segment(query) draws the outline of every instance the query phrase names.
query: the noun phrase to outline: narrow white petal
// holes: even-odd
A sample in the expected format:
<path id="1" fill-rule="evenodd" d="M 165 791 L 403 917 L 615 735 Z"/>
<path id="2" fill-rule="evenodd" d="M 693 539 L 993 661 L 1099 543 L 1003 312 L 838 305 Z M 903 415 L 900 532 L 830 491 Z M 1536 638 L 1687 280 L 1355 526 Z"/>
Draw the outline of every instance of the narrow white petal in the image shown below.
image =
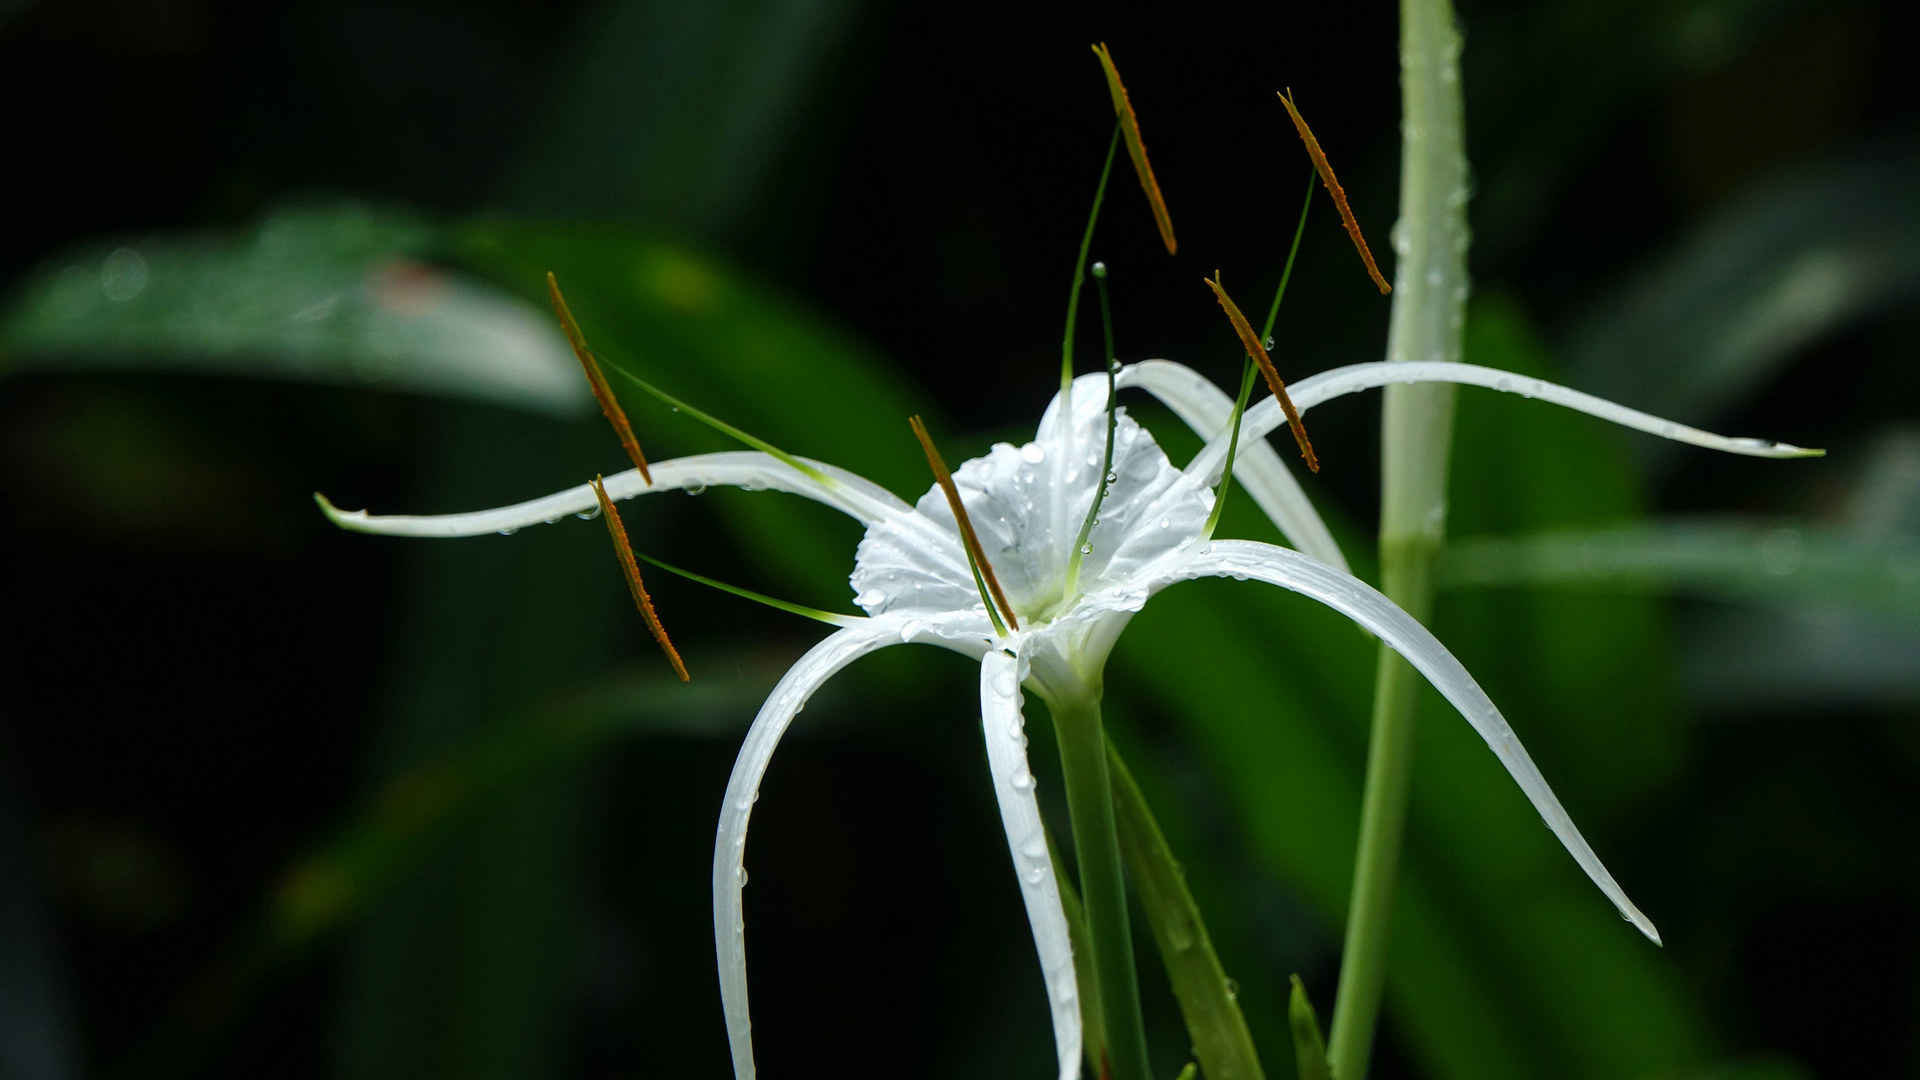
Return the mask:
<path id="1" fill-rule="evenodd" d="M 690 456 L 651 465 L 651 487 L 632 469 L 604 478 L 609 497 L 618 501 L 638 495 L 680 490 L 697 492 L 714 485 L 774 490 L 801 495 L 845 512 L 868 526 L 912 516 L 910 507 L 897 497 L 860 476 L 823 463 L 801 459 L 830 479 L 826 484 L 758 451 L 736 451 Z M 315 496 L 323 511 L 337 526 L 354 531 L 399 536 L 445 538 L 509 532 L 531 525 L 549 523 L 570 514 L 592 514 L 599 506 L 591 486 L 584 484 L 540 498 L 478 512 L 423 516 L 371 515 L 364 511 L 341 511 L 321 496 Z"/>
<path id="2" fill-rule="evenodd" d="M 981 711 L 990 772 L 1036 946 L 1052 1015 L 1061 1080 L 1078 1077 L 1083 1045 L 1080 1006 L 1067 924 L 1034 792 L 1034 781 L 1028 762 L 1021 689 L 1023 662 L 996 649 L 984 654 L 981 672 Z"/>
<path id="3" fill-rule="evenodd" d="M 1348 565 L 1324 522 L 1280 456 L 1264 438 L 1244 439 L 1235 459 L 1235 479 L 1282 533 L 1298 549 L 1344 571 Z M 1221 436 L 1230 428 L 1233 399 L 1193 369 L 1171 361 L 1151 360 L 1124 367 L 1118 375 L 1119 386 L 1142 388 L 1164 404 L 1205 441 Z"/>
<path id="4" fill-rule="evenodd" d="M 803 655 L 775 686 L 746 735 L 728 783 L 717 831 L 713 867 L 714 934 L 722 1000 L 736 1080 L 749 1080 L 755 1075 L 746 977 L 742 889 L 745 881 L 744 852 L 749 816 L 768 763 L 782 735 L 809 697 L 832 676 L 857 659 L 880 648 L 902 642 L 899 620 L 875 620 L 835 632 Z"/>
<path id="5" fill-rule="evenodd" d="M 1258 580 L 1306 595 L 1341 612 L 1394 648 L 1440 692 L 1480 734 L 1579 865 L 1630 922 L 1655 943 L 1661 942 L 1656 928 L 1630 900 L 1585 841 L 1500 712 L 1473 678 L 1433 635 L 1391 601 L 1360 580 L 1287 549 L 1248 541 L 1216 541 L 1191 557 L 1171 559 L 1144 583 L 1152 591 L 1175 582 L 1214 575 Z"/>
<path id="6" fill-rule="evenodd" d="M 1300 413 L 1337 396 L 1397 383 L 1443 382 L 1477 386 L 1542 400 L 1656 436 L 1709 449 L 1748 456 L 1778 458 L 1816 456 L 1822 452 L 1763 439 L 1722 436 L 1648 414 L 1582 392 L 1530 377 L 1476 365 L 1431 361 L 1360 363 L 1326 371 L 1290 386 L 1290 395 Z M 1247 439 L 1261 439 L 1285 422 L 1276 400 L 1268 399 L 1249 409 L 1242 423 L 1243 454 Z M 1218 468 L 1218 458 L 1224 451 L 1224 438 L 1215 438 L 1188 469 Z"/>

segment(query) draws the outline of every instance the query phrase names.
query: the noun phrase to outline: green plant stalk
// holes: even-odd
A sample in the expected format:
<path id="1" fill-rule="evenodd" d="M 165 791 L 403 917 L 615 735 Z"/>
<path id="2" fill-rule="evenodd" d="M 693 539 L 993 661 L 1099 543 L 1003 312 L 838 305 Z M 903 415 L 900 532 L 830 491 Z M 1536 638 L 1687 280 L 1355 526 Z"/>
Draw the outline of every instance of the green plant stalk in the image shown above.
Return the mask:
<path id="1" fill-rule="evenodd" d="M 1084 909 L 1067 868 L 1060 856 L 1058 844 L 1049 829 L 1046 834 L 1049 858 L 1057 881 L 1073 953 L 1083 1030 L 1083 1047 L 1086 1058 L 1096 1064 L 1107 1056 L 1107 1041 L 1099 985 L 1093 968 L 1091 947 Z"/>
<path id="2" fill-rule="evenodd" d="M 1088 686 L 1083 693 L 1049 701 L 1053 713 L 1077 861 L 1091 957 L 1102 1008 L 1111 1080 L 1150 1080 L 1146 1044 L 1118 838 L 1107 743 L 1101 719 L 1098 687 Z"/>
<path id="3" fill-rule="evenodd" d="M 1468 190 L 1458 59 L 1461 44 L 1450 0 L 1402 0 L 1400 48 L 1403 98 L 1403 141 L 1400 216 L 1392 237 L 1397 259 L 1387 350 L 1390 361 L 1459 360 L 1468 283 L 1466 271 Z M 1378 663 L 1365 789 L 1340 980 L 1336 996 L 1328 1058 L 1340 1080 L 1365 1080 L 1384 984 L 1392 899 L 1406 814 L 1417 675 L 1383 646 Z M 1447 471 L 1453 411 L 1452 389 L 1433 386 L 1399 386 L 1388 389 L 1383 404 L 1382 511 L 1380 537 L 1382 591 L 1417 619 L 1426 620 L 1432 607 L 1432 563 L 1444 537 Z"/>
<path id="4" fill-rule="evenodd" d="M 1132 882 L 1157 945 L 1188 1032 L 1194 1054 L 1209 1080 L 1264 1080 L 1255 1045 L 1236 998 L 1236 989 L 1224 972 L 1182 870 L 1171 851 L 1140 790 L 1117 751 L 1110 746 L 1108 755 L 1120 844 Z"/>

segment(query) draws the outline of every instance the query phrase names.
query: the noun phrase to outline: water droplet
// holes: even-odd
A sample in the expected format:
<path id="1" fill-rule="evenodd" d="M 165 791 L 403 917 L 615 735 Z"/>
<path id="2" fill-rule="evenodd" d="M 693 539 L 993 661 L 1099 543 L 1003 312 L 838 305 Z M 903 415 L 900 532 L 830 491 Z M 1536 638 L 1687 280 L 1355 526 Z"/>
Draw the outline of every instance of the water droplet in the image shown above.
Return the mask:
<path id="1" fill-rule="evenodd" d="M 1091 467 L 1098 467 L 1101 457 L 1097 454 L 1090 454 L 1086 460 L 1086 464 Z"/>
<path id="2" fill-rule="evenodd" d="M 555 517 L 551 517 L 544 519 L 543 524 L 548 525 L 552 525 L 556 523 L 558 519 Z"/>
<path id="3" fill-rule="evenodd" d="M 1271 352 L 1276 346 L 1276 341 L 1273 336 L 1269 335 L 1264 339 L 1263 347 Z"/>
<path id="4" fill-rule="evenodd" d="M 1083 544 L 1080 549 L 1081 555 L 1091 555 L 1092 549 L 1090 544 Z"/>
<path id="5" fill-rule="evenodd" d="M 1090 271 L 1095 278 L 1104 279 L 1107 275 L 1107 268 L 1105 262 L 1096 260 L 1091 264 Z"/>
<path id="6" fill-rule="evenodd" d="M 139 295 L 147 285 L 149 277 L 148 263 L 140 253 L 132 249 L 123 247 L 112 252 L 103 261 L 100 273 L 100 288 L 107 299 L 114 302 L 130 301 Z"/>
<path id="7" fill-rule="evenodd" d="M 702 483 L 688 485 L 685 489 L 686 494 L 693 496 L 697 496 L 703 494 L 707 489 L 707 485 Z"/>
<path id="8" fill-rule="evenodd" d="M 1033 777 L 1029 770 L 1022 768 L 1014 773 L 1010 779 L 1011 786 L 1018 791 L 1027 791 L 1033 788 Z"/>
<path id="9" fill-rule="evenodd" d="M 681 411 L 679 406 L 671 406 L 671 412 L 677 413 Z"/>
<path id="10" fill-rule="evenodd" d="M 518 532 L 518 527 L 509 527 L 498 530 L 498 534 L 504 536 L 511 536 Z"/>
<path id="11" fill-rule="evenodd" d="M 1118 481 L 1118 474 L 1114 471 L 1109 471 L 1106 475 L 1105 479 L 1107 484 L 1112 484 Z"/>
<path id="12" fill-rule="evenodd" d="M 1162 529 L 1170 528 L 1172 524 L 1170 518 L 1162 518 L 1159 524 Z"/>
<path id="13" fill-rule="evenodd" d="M 736 883 L 738 887 L 744 887 L 747 883 L 749 879 L 749 875 L 747 869 L 743 866 L 736 867 Z"/>
<path id="14" fill-rule="evenodd" d="M 885 602 L 887 595 L 884 591 L 877 589 L 869 589 L 856 595 L 855 604 L 870 611 Z"/>
<path id="15" fill-rule="evenodd" d="M 1045 449 L 1037 443 L 1030 443 L 1023 446 L 1019 452 L 1024 461 L 1033 464 L 1041 463 L 1045 458 Z M 1023 481 L 1030 482 L 1031 474 L 1027 473 L 1022 476 Z"/>
<path id="16" fill-rule="evenodd" d="M 1227 995 L 1230 1000 L 1237 1000 L 1239 992 L 1239 985 L 1235 979 L 1227 978 L 1225 987 Z"/>
<path id="17" fill-rule="evenodd" d="M 1044 878 L 1045 872 L 1041 867 L 1029 867 L 1024 874 L 1025 880 L 1030 884 L 1038 885 Z"/>
<path id="18" fill-rule="evenodd" d="M 598 518 L 602 512 L 599 506 L 597 505 L 588 510 L 579 512 L 574 515 L 577 519 L 589 521 Z"/>

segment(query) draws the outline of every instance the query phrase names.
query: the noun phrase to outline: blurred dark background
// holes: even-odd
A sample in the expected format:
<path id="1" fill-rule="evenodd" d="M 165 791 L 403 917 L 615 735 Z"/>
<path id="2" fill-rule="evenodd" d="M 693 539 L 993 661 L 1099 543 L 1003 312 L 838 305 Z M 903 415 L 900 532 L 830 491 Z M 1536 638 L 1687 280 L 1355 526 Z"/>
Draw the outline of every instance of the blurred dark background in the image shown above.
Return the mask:
<path id="1" fill-rule="evenodd" d="M 766 691 L 819 628 L 666 578 L 654 590 L 697 680 L 674 684 L 627 604 L 597 522 L 449 543 L 394 542 L 333 531 L 308 495 L 387 512 L 467 509 L 519 500 L 625 466 L 542 307 L 540 274 L 556 270 L 588 332 L 688 398 L 794 451 L 844 464 L 912 497 L 928 484 L 904 417 L 924 412 L 954 460 L 1030 431 L 1053 385 L 1066 285 L 1112 116 L 1089 42 L 1108 41 L 1131 90 L 1181 243 L 1165 256 L 1130 174 L 1117 170 L 1093 253 L 1111 266 L 1120 356 L 1178 358 L 1226 383 L 1239 365 L 1202 277 L 1218 267 L 1250 311 L 1274 285 L 1308 167 L 1273 92 L 1291 86 L 1384 260 L 1396 202 L 1399 105 L 1393 5 L 1096 11 L 865 4 L 230 5 L 128 1 L 0 4 L 14 211 L 0 269 L 0 522 L 8 534 L 0 669 L 0 1076 L 716 1076 L 728 1068 L 709 933 L 709 839 L 738 737 Z M 1463 723 L 1427 702 L 1377 1076 L 1905 1076 L 1920 1057 L 1912 820 L 1920 768 L 1920 436 L 1911 363 L 1920 268 L 1920 149 L 1890 4 L 1637 0 L 1609 5 L 1462 3 L 1476 288 L 1467 359 L 1542 374 L 1697 426 L 1830 448 L 1822 461 L 1765 463 L 1658 445 L 1524 402 L 1461 394 L 1449 576 L 1435 628 L 1500 702 L 1589 837 L 1668 940 L 1654 951 L 1610 915 Z M 945 652 L 897 650 L 858 665 L 805 712 L 771 770 L 755 821 L 747 915 L 760 1065 L 772 1076 L 824 1061 L 848 1074 L 1044 1075 L 1051 1057 L 1040 979 L 982 765 L 970 667 Z M 1305 602 L 1216 582 L 1175 589 L 1135 620 L 1108 674 L 1111 722 L 1184 858 L 1273 1075 L 1288 1076 L 1284 981 L 1295 970 L 1330 1013 L 1363 761 L 1372 646 Z M 857 527 L 795 499 L 719 492 L 631 504 L 636 544 L 676 563 L 797 601 L 844 611 Z M 1321 201 L 1275 334 L 1287 377 L 1380 356 L 1387 312 Z M 1313 414 L 1325 470 L 1307 483 L 1364 575 L 1377 506 L 1378 408 L 1370 397 Z M 722 448 L 718 437 L 646 401 L 628 403 L 654 457 Z M 1142 959 L 1157 1068 L 1173 1076 L 1187 1047 L 1154 961 Z M 1176 458 L 1199 444 L 1160 411 L 1135 405 Z M 1271 536 L 1242 499 L 1224 532 Z M 1043 795 L 1053 791 L 1049 739 L 1034 739 Z"/>

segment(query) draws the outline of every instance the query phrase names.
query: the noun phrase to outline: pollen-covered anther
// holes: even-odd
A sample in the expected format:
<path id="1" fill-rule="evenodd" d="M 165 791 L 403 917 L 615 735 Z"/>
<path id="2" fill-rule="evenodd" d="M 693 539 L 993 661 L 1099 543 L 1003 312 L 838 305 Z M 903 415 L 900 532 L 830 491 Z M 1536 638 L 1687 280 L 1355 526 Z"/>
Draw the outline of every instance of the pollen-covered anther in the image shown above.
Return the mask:
<path id="1" fill-rule="evenodd" d="M 1167 207 L 1147 156 L 1137 117 L 1107 46 L 1102 43 L 1091 46 L 1103 68 L 1116 116 L 1121 124 L 1124 140 L 1167 252 L 1174 255 L 1177 246 Z"/>
<path id="2" fill-rule="evenodd" d="M 1332 198 L 1353 244 L 1363 260 L 1367 272 L 1381 294 L 1391 293 L 1391 287 L 1381 274 L 1351 210 L 1346 196 L 1316 138 L 1293 102 L 1290 89 L 1276 93 L 1285 107 L 1322 181 Z"/>
<path id="3" fill-rule="evenodd" d="M 916 415 L 910 418 L 910 425 L 923 449 L 931 469 L 951 508 L 968 554 L 991 594 L 990 610 L 995 604 L 1010 628 L 1017 630 L 1019 626 L 1015 613 L 989 563 L 947 465 L 932 441 L 921 418 Z"/>
<path id="4" fill-rule="evenodd" d="M 690 675 L 681 657 L 672 643 L 645 588 L 623 523 L 613 502 L 607 494 L 601 477 L 596 476 L 591 485 L 596 496 L 614 546 L 617 558 L 637 608 L 682 682 L 690 682 Z"/>
<path id="5" fill-rule="evenodd" d="M 1213 291 L 1249 356 L 1259 368 L 1275 398 L 1279 401 L 1295 440 L 1311 472 L 1318 473 L 1319 465 L 1299 414 L 1263 343 L 1259 339 L 1242 313 L 1224 290 L 1217 271 L 1212 279 L 1203 279 Z"/>
<path id="6" fill-rule="evenodd" d="M 554 273 L 547 272 L 547 282 L 550 298 L 567 340 L 582 366 L 593 394 L 607 420 L 614 429 L 627 455 L 648 485 L 652 484 L 651 473 L 627 417 L 611 389 L 595 357 L 589 348 L 560 291 Z"/>

